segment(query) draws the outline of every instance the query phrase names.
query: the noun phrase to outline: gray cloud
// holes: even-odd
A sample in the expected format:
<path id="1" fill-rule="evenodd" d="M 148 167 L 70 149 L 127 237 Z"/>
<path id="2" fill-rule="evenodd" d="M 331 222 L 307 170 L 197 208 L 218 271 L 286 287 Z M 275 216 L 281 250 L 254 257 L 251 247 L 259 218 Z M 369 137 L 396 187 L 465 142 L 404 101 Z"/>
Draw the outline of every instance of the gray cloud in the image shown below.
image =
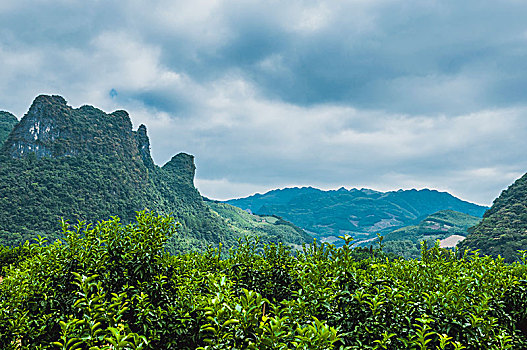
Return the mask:
<path id="1" fill-rule="evenodd" d="M 448 190 L 470 200 L 488 204 L 504 188 L 527 169 L 526 145 L 527 109 L 523 92 L 527 90 L 527 26 L 522 15 L 527 11 L 525 2 L 508 0 L 498 2 L 413 0 L 404 2 L 389 0 L 355 0 L 346 2 L 288 1 L 126 1 L 37 1 L 7 0 L 0 3 L 0 107 L 21 116 L 39 93 L 60 93 L 73 105 L 92 104 L 107 110 L 128 109 L 135 124 L 146 123 L 152 140 L 152 151 L 157 163 L 163 163 L 179 150 L 196 154 L 200 190 L 210 197 L 227 198 L 287 185 L 312 185 L 322 187 L 371 187 L 385 190 L 412 187 L 427 187 Z"/>

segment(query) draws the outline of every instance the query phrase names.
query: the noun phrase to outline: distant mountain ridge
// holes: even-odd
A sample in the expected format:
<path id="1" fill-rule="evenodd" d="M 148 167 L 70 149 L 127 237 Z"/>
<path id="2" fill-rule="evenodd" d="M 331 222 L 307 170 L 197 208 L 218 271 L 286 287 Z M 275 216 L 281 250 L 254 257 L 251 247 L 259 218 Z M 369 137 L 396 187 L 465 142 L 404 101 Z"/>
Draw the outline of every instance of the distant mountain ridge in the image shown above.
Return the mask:
<path id="1" fill-rule="evenodd" d="M 11 245 L 20 243 L 39 234 L 53 239 L 57 238 L 61 217 L 74 225 L 79 219 L 94 223 L 116 215 L 124 222 L 132 222 L 137 212 L 144 209 L 175 216 L 181 225 L 178 233 L 171 243 L 171 248 L 176 251 L 205 248 L 210 244 L 231 246 L 239 236 L 239 232 L 233 229 L 237 223 L 228 223 L 205 203 L 193 183 L 195 172 L 194 156 L 180 152 L 162 167 L 154 164 L 150 154 L 150 144 L 144 124 L 134 131 L 128 112 L 118 111 L 108 114 L 92 106 L 70 107 L 62 96 L 41 95 L 35 99 L 26 115 L 19 121 L 5 113 L 0 116 L 0 124 L 10 131 L 0 150 L 0 243 Z"/>
<path id="2" fill-rule="evenodd" d="M 264 194 L 258 194 L 244 198 L 229 200 L 225 202 L 243 209 L 250 209 L 256 214 L 277 215 L 320 237 L 338 236 L 344 234 L 350 234 L 362 238 L 366 238 L 377 233 L 387 233 L 406 226 L 414 225 L 427 216 L 439 211 L 448 209 L 478 217 L 482 216 L 487 207 L 478 205 L 464 201 L 445 192 L 425 189 L 421 190 L 403 190 L 383 192 L 367 189 L 341 189 L 325 191 L 311 187 L 275 189 Z"/>

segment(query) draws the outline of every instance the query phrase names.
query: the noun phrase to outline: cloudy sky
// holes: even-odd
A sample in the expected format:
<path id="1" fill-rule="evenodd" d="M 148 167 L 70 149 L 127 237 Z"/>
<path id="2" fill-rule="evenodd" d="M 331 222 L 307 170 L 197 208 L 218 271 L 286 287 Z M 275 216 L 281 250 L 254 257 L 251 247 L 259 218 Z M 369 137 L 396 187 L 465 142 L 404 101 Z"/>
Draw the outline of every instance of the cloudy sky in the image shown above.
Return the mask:
<path id="1" fill-rule="evenodd" d="M 74 108 L 88 103 L 109 112 L 120 108 L 129 111 L 135 127 L 147 124 L 154 159 L 160 166 L 181 150 L 196 155 L 197 175 L 196 184 L 204 196 L 220 199 L 233 198 L 280 187 L 310 185 L 324 189 L 362 187 L 384 190 L 427 187 L 450 192 L 460 198 L 487 205 L 504 189 L 527 170 L 527 1 L 442 0 L 255 1 L 221 0 L 166 1 L 69 0 L 1 0 L 0 5 L 0 108 L 22 117 L 37 94 L 62 94 Z"/>

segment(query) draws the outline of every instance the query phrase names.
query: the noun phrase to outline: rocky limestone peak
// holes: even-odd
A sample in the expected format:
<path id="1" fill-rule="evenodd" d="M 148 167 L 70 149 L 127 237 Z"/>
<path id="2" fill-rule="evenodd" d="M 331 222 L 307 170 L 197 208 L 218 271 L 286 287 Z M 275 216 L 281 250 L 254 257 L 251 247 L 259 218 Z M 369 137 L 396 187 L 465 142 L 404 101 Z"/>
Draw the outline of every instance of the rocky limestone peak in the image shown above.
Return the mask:
<path id="1" fill-rule="evenodd" d="M 38 158 L 52 156 L 53 151 L 50 146 L 60 134 L 60 130 L 56 129 L 56 120 L 55 116 L 63 114 L 67 111 L 68 107 L 64 98 L 57 96 L 40 95 L 36 97 L 27 113 L 13 130 L 4 145 L 3 150 L 6 153 L 15 158 L 20 158 L 31 153 L 35 153 Z"/>
<path id="2" fill-rule="evenodd" d="M 135 137 L 138 145 L 138 149 L 144 164 L 147 168 L 151 169 L 155 166 L 150 153 L 150 144 L 149 139 L 147 133 L 147 129 L 145 125 L 141 124 L 138 129 L 135 133 Z"/>
<path id="3" fill-rule="evenodd" d="M 180 180 L 193 185 L 193 182 L 196 168 L 194 162 L 194 156 L 186 153 L 180 153 L 174 156 L 173 156 L 171 160 L 165 164 L 162 168 L 165 170 L 178 177 Z"/>
<path id="4" fill-rule="evenodd" d="M 37 96 L 34 100 L 30 109 L 33 108 L 38 108 L 39 106 L 46 105 L 51 105 L 67 107 L 67 102 L 62 96 L 56 95 L 46 95 L 42 94 L 42 95 Z"/>
<path id="5" fill-rule="evenodd" d="M 118 111 L 108 114 L 92 106 L 83 106 L 76 109 L 67 105 L 65 98 L 58 96 L 40 95 L 35 99 L 27 113 L 13 130 L 4 145 L 2 152 L 14 158 L 20 158 L 33 153 L 37 158 L 88 155 L 96 154 L 126 159 L 135 158 L 138 154 L 137 143 L 133 133 L 131 121 L 127 111 Z"/>
<path id="6" fill-rule="evenodd" d="M 147 137 L 147 129 L 145 125 L 143 124 L 141 124 L 138 128 L 137 133 L 142 136 Z M 148 141 L 148 145 L 149 145 L 149 141 L 147 140 Z"/>
<path id="7" fill-rule="evenodd" d="M 132 125 L 130 117 L 127 111 L 122 110 L 118 110 L 111 113 L 110 116 L 114 117 L 114 119 L 116 123 L 120 123 L 126 128 L 131 130 L 132 129 Z"/>

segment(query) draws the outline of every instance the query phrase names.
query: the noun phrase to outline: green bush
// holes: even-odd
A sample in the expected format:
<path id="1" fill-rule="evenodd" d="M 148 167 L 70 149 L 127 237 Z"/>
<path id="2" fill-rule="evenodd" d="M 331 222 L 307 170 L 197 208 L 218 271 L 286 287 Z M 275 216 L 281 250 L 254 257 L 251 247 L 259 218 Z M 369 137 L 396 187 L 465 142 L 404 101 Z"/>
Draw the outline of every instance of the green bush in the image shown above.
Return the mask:
<path id="1" fill-rule="evenodd" d="M 125 225 L 117 218 L 91 225 L 80 223 L 72 228 L 63 222 L 63 238 L 49 245 L 44 240 L 14 248 L 0 247 L 3 280 L 0 284 L 0 349 L 343 349 L 527 349 L 527 267 L 524 260 L 509 265 L 501 259 L 466 254 L 461 256 L 451 251 L 423 246 L 420 260 L 389 259 L 379 250 L 354 249 L 348 236 L 342 248 L 326 244 L 312 244 L 294 252 L 280 244 L 261 244 L 256 240 L 240 241 L 238 246 L 226 252 L 219 248 L 171 256 L 164 248 L 167 241 L 178 235 L 178 226 L 172 218 L 141 211 L 133 223 Z"/>

